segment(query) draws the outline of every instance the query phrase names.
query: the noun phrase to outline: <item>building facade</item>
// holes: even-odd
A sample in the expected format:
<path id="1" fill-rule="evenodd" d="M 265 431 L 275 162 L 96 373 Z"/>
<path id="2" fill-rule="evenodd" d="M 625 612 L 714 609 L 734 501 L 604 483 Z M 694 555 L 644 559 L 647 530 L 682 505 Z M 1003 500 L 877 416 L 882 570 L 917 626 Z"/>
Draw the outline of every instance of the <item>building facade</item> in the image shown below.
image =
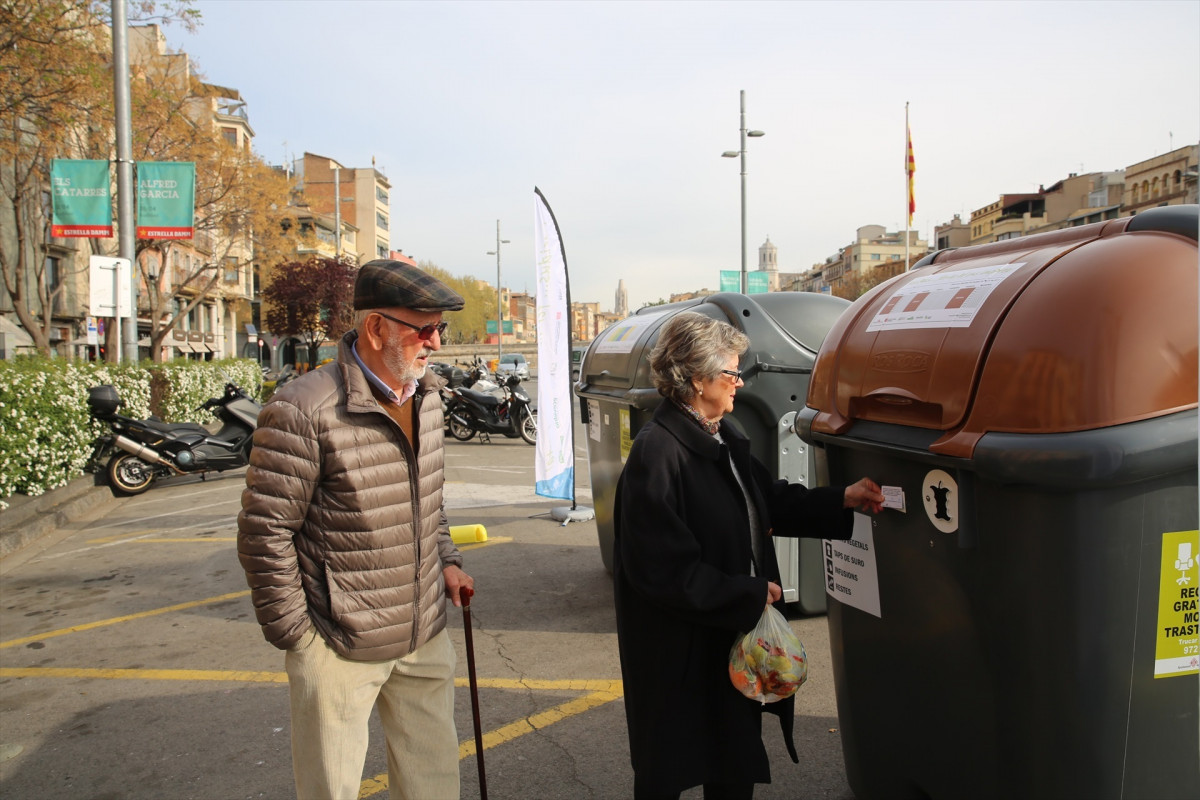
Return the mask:
<path id="1" fill-rule="evenodd" d="M 379 258 L 387 258 L 391 250 L 390 241 L 391 216 L 390 207 L 390 183 L 382 173 L 374 168 L 345 168 L 337 160 L 305 151 L 302 157 L 293 161 L 294 191 L 302 195 L 304 203 L 316 213 L 330 217 L 336 232 L 338 220 L 354 228 L 355 234 L 352 242 L 335 242 L 334 253 L 351 257 L 358 265 Z"/>
<path id="2" fill-rule="evenodd" d="M 1197 168 L 1200 145 L 1192 144 L 1128 166 L 1125 170 L 1125 180 L 1122 216 L 1134 215 L 1148 208 L 1196 202 Z"/>

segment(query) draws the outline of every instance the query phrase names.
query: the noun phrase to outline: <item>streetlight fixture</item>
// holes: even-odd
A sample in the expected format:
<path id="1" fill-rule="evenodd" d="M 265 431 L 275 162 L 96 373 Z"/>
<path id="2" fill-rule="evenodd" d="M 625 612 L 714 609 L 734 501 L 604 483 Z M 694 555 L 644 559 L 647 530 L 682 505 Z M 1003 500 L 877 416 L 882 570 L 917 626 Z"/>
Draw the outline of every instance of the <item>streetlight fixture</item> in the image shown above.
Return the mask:
<path id="1" fill-rule="evenodd" d="M 336 258 L 340 260 L 342 253 L 341 197 L 340 194 L 341 189 L 340 182 L 340 171 L 342 167 L 339 162 L 329 159 L 329 165 L 334 174 L 335 196 L 335 248 Z"/>
<path id="2" fill-rule="evenodd" d="M 499 360 L 502 354 L 502 338 L 503 328 L 502 323 L 503 319 L 501 307 L 501 257 L 500 252 L 502 244 L 510 243 L 510 240 L 502 240 L 500 237 L 500 221 L 497 219 L 496 228 L 496 247 L 495 251 L 488 251 L 487 254 L 496 256 L 497 270 L 497 348 L 498 346 L 497 373 L 499 370 Z"/>
<path id="3" fill-rule="evenodd" d="M 740 149 L 736 151 L 725 151 L 721 157 L 732 158 L 740 157 L 741 195 L 741 293 L 748 293 L 746 227 L 746 140 L 747 136 L 756 138 L 764 136 L 765 132 L 757 130 L 747 131 L 745 119 L 745 91 L 740 90 Z"/>

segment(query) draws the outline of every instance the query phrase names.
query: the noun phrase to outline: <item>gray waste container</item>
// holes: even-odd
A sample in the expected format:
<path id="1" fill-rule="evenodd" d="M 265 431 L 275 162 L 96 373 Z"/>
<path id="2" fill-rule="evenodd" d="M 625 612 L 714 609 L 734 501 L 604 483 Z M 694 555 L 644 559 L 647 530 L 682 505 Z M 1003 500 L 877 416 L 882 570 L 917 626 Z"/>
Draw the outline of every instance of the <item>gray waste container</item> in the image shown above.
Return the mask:
<path id="1" fill-rule="evenodd" d="M 1197 649 L 1197 208 L 1177 205 L 1106 223 L 936 254 L 927 263 L 862 297 L 831 331 L 817 360 L 798 428 L 836 483 L 865 474 L 903 494 L 905 508 L 860 518 L 857 546 L 826 542 L 830 630 L 841 735 L 850 786 L 859 800 L 906 798 L 1200 798 L 1200 721 Z"/>
<path id="2" fill-rule="evenodd" d="M 647 307 L 600 333 L 586 350 L 575 391 L 582 400 L 587 439 L 591 485 L 601 552 L 605 566 L 611 573 L 614 533 L 612 514 L 617 482 L 634 438 L 662 400 L 652 383 L 648 361 L 662 325 L 678 312 L 692 311 L 729 322 L 749 336 L 752 345 L 740 362 L 745 384 L 739 391 L 731 419 L 750 440 L 754 454 L 776 477 L 811 485 L 814 476 L 811 450 L 794 432 L 795 414 L 803 405 L 814 358 L 827 331 L 850 303 L 839 298 L 811 293 L 780 292 L 750 296 L 728 293 L 662 306 Z M 796 604 L 804 613 L 821 613 L 825 608 L 819 541 L 780 538 L 775 541 L 785 600 Z"/>

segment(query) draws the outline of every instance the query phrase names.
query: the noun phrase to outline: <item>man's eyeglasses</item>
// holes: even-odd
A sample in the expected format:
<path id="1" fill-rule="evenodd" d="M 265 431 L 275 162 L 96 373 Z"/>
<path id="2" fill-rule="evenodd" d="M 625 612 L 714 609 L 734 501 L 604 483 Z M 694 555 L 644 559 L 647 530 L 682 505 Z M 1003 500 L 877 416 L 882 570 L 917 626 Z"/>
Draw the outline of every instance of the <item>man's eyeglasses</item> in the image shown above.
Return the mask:
<path id="1" fill-rule="evenodd" d="M 431 340 L 435 332 L 440 336 L 444 333 L 448 326 L 448 322 L 446 321 L 419 326 L 380 311 L 373 311 L 378 315 L 389 320 L 402 324 L 416 331 L 418 339 L 425 341 Z"/>
<path id="2" fill-rule="evenodd" d="M 731 376 L 734 380 L 735 384 L 738 381 L 742 380 L 743 371 L 739 370 L 735 370 L 723 369 L 719 373 Z"/>

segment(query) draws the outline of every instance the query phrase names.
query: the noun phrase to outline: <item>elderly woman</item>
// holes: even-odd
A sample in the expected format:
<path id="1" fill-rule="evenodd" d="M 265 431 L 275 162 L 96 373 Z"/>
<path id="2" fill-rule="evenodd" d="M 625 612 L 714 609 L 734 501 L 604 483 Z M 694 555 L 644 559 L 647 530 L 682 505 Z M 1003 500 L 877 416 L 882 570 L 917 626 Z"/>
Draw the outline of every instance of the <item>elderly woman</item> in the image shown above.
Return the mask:
<path id="1" fill-rule="evenodd" d="M 737 636 L 753 628 L 767 605 L 781 601 L 782 592 L 772 536 L 850 537 L 855 506 L 878 512 L 884 499 L 876 483 L 864 478 L 852 486 L 811 489 L 775 480 L 751 454 L 749 441 L 722 418 L 733 410 L 737 388 L 743 385 L 737 363 L 750 344 L 746 336 L 728 323 L 687 311 L 666 322 L 649 360 L 656 387 L 666 399 L 636 437 L 618 484 L 615 508 L 616 549 L 614 574 L 617 626 L 636 799 L 677 798 L 684 789 L 703 784 L 705 798 L 752 798 L 755 783 L 770 783 L 769 763 L 761 738 L 762 704 L 744 697 L 729 681 L 728 654 Z"/>

